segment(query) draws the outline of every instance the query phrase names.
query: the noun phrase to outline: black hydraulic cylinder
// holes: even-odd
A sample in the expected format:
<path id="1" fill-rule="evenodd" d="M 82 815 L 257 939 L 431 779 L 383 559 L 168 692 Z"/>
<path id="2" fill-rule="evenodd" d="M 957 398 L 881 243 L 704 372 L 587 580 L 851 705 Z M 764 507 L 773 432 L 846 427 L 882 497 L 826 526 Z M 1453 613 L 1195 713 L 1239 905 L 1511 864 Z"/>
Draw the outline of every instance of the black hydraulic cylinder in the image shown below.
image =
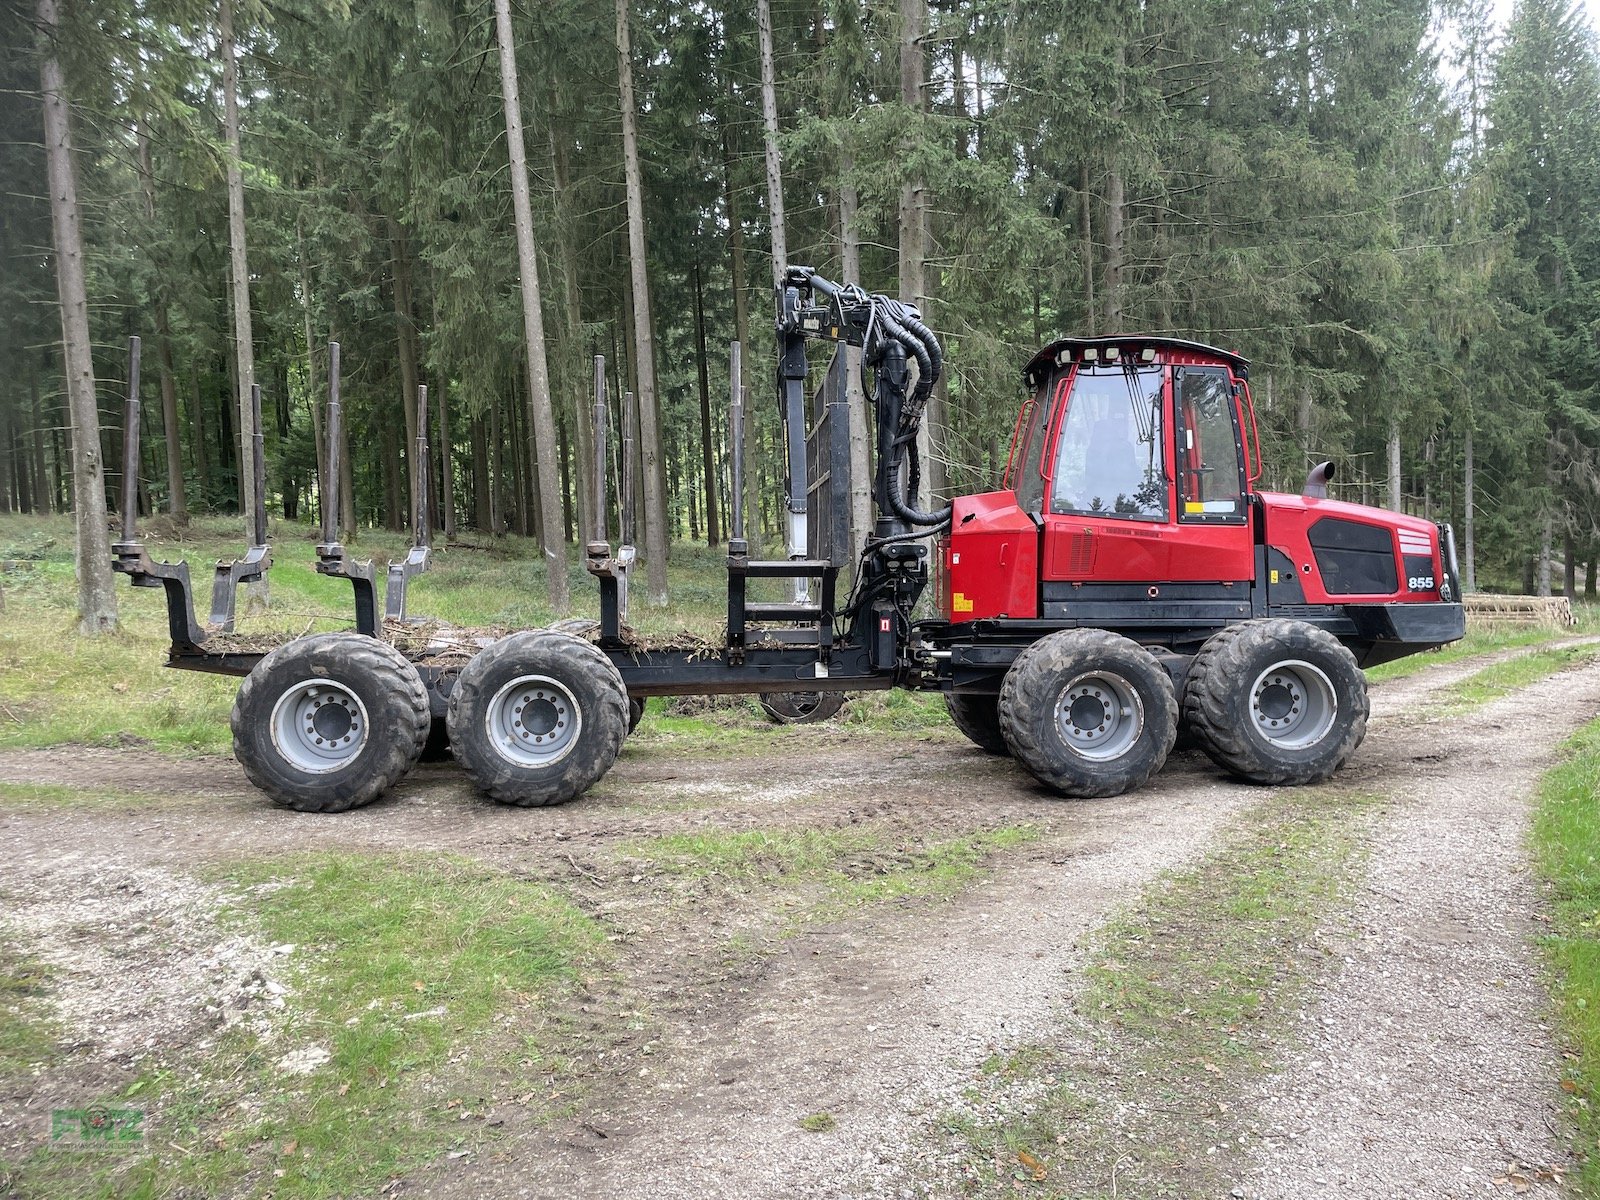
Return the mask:
<path id="1" fill-rule="evenodd" d="M 806 551 L 807 474 L 806 467 L 806 407 L 805 387 L 808 368 L 805 336 L 797 329 L 785 328 L 780 330 L 779 399 L 785 434 L 787 511 L 789 515 L 788 543 L 791 556 L 803 556 Z M 798 290 L 786 288 L 784 299 L 785 312 L 793 312 L 799 305 Z"/>

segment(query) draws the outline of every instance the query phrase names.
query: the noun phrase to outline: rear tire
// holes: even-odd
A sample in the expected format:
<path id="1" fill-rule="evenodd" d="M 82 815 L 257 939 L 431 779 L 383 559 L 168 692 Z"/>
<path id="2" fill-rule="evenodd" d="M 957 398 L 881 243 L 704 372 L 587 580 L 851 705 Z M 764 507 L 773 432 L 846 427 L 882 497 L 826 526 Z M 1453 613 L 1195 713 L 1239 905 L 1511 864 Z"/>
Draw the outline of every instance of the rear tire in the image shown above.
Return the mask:
<path id="1" fill-rule="evenodd" d="M 1328 632 L 1306 623 L 1283 618 L 1244 622 L 1218 632 L 1205 644 L 1190 670 L 1184 698 L 1184 715 L 1200 746 L 1220 766 L 1247 782 L 1272 785 L 1298 785 L 1324 781 L 1345 763 L 1364 738 L 1369 711 L 1365 679 L 1352 653 Z"/>
<path id="2" fill-rule="evenodd" d="M 979 748 L 991 755 L 1008 757 L 1011 752 L 1000 725 L 998 695 L 946 693 L 944 697 L 946 708 L 956 728 Z"/>
<path id="3" fill-rule="evenodd" d="M 600 627 L 599 621 L 591 618 L 575 617 L 563 619 L 552 624 L 549 628 L 561 632 L 568 633 L 583 640 L 593 642 Z M 629 718 L 627 732 L 630 736 L 635 731 L 644 714 L 645 708 L 645 700 L 629 696 Z"/>
<path id="4" fill-rule="evenodd" d="M 417 762 L 430 730 L 428 695 L 417 668 L 393 646 L 358 634 L 334 633 L 297 638 L 266 655 L 242 682 L 230 719 L 235 755 L 252 783 L 278 805 L 303 812 L 340 812 L 369 804 L 398 782 Z"/>
<path id="5" fill-rule="evenodd" d="M 1170 676 L 1150 651 L 1128 639 L 1102 630 L 1084 629 L 1052 633 L 1022 651 L 1006 674 L 998 701 L 1002 734 L 1016 760 L 1041 782 L 1068 797 L 1111 797 L 1140 786 L 1162 767 L 1174 742 L 1178 709 Z"/>
<path id="6" fill-rule="evenodd" d="M 840 711 L 846 699 L 844 692 L 818 692 L 763 693 L 758 696 L 759 705 L 769 720 L 779 724 L 795 724 L 814 723 L 829 719 Z"/>
<path id="7" fill-rule="evenodd" d="M 619 671 L 599 648 L 570 634 L 549 630 L 535 630 L 509 635 L 477 654 L 462 670 L 449 699 L 448 719 L 451 748 L 481 790 L 500 803 L 529 807 L 555 805 L 574 798 L 598 781 L 613 765 L 628 730 L 629 700 Z"/>

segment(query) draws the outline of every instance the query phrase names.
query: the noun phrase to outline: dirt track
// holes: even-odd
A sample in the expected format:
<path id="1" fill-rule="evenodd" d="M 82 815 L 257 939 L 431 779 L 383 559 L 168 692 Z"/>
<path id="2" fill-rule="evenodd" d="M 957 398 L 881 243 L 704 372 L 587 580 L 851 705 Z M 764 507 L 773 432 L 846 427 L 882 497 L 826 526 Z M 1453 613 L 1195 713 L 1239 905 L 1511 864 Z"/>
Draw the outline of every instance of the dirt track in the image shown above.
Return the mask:
<path id="1" fill-rule="evenodd" d="M 0 755 L 0 779 L 126 792 L 129 771 L 148 781 L 149 807 L 21 812 L 0 816 L 10 880 L 4 897 L 21 925 L 48 941 L 70 927 L 64 908 L 85 903 L 133 924 L 207 900 L 184 880 L 197 860 L 325 847 L 454 851 L 561 880 L 617 928 L 628 948 L 631 981 L 659 1024 L 649 1058 L 629 1057 L 594 1084 L 581 1113 L 552 1127 L 509 1120 L 499 1154 L 444 1162 L 407 1181 L 401 1194 L 452 1196 L 760 1197 L 901 1195 L 941 1186 L 923 1158 L 928 1120 L 953 1105 L 983 1059 L 1049 1037 L 1059 1006 L 1071 997 L 1085 936 L 1161 871 L 1200 856 L 1263 791 L 1231 784 L 1195 755 L 1176 757 L 1150 788 L 1111 801 L 1051 801 L 1012 767 L 945 735 L 871 742 L 886 753 L 861 756 L 842 730 L 773 757 L 682 758 L 665 749 L 630 750 L 597 792 L 560 810 L 521 812 L 481 802 L 451 767 L 422 768 L 389 802 L 334 818 L 285 813 L 266 806 L 229 760 L 186 762 L 80 749 Z M 1600 712 L 1600 664 L 1581 667 L 1457 719 L 1423 720 L 1412 709 L 1481 662 L 1432 670 L 1376 689 L 1370 736 L 1340 781 L 1396 799 L 1358 907 L 1362 935 L 1306 1015 L 1304 1036 L 1253 1100 L 1266 1135 L 1241 1193 L 1296 1196 L 1342 1185 L 1350 1195 L 1479 1193 L 1509 1163 L 1554 1164 L 1555 1064 L 1529 941 L 1535 904 L 1519 845 L 1530 787 L 1563 735 Z M 667 911 L 595 848 L 656 832 L 793 825 L 833 827 L 864 820 L 911 829 L 1033 823 L 1042 833 L 948 905 L 882 908 L 783 938 L 753 966 L 719 968 L 718 940 L 741 914 Z M 111 973 L 154 985 L 193 969 L 227 970 L 227 947 L 186 942 L 180 929 L 94 954 L 61 954 L 71 984 L 103 997 Z M 187 1014 L 176 992 L 148 1028 L 121 1025 L 113 1008 L 90 1056 L 177 1037 Z M 800 1131 L 797 1118 L 825 1110 L 839 1122 L 827 1135 Z M 1525 735 L 1528 706 L 1541 714 L 1537 739 Z"/>

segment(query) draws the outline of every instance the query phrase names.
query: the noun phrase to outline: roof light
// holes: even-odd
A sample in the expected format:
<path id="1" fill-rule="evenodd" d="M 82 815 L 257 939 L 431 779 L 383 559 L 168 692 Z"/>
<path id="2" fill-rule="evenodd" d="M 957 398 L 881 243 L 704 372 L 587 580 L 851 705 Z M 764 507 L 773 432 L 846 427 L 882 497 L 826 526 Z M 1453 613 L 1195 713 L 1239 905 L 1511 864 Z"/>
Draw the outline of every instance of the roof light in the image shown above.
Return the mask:
<path id="1" fill-rule="evenodd" d="M 1057 353 L 1056 359 L 1057 364 L 1063 366 L 1068 365 L 1071 361 L 1071 353 L 1070 349 L 1064 349 Z"/>
<path id="2" fill-rule="evenodd" d="M 1083 359 L 1087 362 L 1094 362 L 1098 360 L 1099 354 L 1098 348 L 1094 347 L 1087 347 L 1083 352 Z"/>
<path id="3" fill-rule="evenodd" d="M 1107 362 L 1111 362 L 1118 361 L 1120 357 L 1120 348 L 1116 346 L 1110 346 L 1105 349 L 1105 358 Z"/>
<path id="4" fill-rule="evenodd" d="M 1139 354 L 1139 360 L 1144 363 L 1151 363 L 1155 360 L 1156 352 L 1154 347 L 1147 346 L 1142 348 Z"/>

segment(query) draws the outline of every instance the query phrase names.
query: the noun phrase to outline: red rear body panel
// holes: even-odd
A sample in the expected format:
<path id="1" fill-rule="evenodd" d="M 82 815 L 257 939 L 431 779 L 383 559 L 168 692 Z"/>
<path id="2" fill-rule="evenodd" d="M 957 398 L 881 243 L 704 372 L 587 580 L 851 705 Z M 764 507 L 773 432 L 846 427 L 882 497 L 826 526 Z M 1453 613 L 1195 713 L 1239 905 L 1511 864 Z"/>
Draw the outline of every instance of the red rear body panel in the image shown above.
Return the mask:
<path id="1" fill-rule="evenodd" d="M 944 577 L 947 581 L 948 619 L 957 622 L 996 617 L 1027 618 L 1037 617 L 1039 569 L 1038 558 L 1039 530 L 1032 518 L 1018 507 L 1013 492 L 1000 491 L 955 499 L 951 534 L 945 544 Z"/>

